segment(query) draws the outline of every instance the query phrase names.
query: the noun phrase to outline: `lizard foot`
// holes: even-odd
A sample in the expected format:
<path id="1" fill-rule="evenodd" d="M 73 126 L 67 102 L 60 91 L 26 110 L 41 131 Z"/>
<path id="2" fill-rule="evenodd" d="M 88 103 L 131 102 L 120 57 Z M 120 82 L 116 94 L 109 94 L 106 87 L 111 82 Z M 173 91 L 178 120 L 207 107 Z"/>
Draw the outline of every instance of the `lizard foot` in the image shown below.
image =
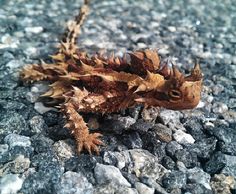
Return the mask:
<path id="1" fill-rule="evenodd" d="M 95 152 L 98 156 L 99 154 L 99 150 L 98 146 L 103 145 L 105 144 L 100 140 L 99 136 L 100 137 L 103 135 L 99 133 L 91 133 L 89 134 L 82 140 L 76 141 L 78 142 L 77 146 L 77 150 L 79 154 L 80 154 L 80 153 L 83 149 L 88 151 L 91 156 L 92 152 Z"/>

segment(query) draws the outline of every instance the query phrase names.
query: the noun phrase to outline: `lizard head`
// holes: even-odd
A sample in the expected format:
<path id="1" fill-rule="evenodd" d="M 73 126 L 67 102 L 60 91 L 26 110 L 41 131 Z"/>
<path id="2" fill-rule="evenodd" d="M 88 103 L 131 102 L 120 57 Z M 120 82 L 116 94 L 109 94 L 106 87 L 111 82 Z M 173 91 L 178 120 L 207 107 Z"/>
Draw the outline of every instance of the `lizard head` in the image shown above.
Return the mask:
<path id="1" fill-rule="evenodd" d="M 179 72 L 179 70 L 174 66 L 170 69 L 164 69 L 165 73 L 164 74 L 165 79 L 162 79 L 161 83 L 158 87 L 153 90 L 148 92 L 141 97 L 136 99 L 136 101 L 144 104 L 150 106 L 158 106 L 163 107 L 169 109 L 176 110 L 191 109 L 197 106 L 200 100 L 201 95 L 202 81 L 202 75 L 199 64 L 196 64 L 192 70 L 190 75 L 186 76 Z"/>

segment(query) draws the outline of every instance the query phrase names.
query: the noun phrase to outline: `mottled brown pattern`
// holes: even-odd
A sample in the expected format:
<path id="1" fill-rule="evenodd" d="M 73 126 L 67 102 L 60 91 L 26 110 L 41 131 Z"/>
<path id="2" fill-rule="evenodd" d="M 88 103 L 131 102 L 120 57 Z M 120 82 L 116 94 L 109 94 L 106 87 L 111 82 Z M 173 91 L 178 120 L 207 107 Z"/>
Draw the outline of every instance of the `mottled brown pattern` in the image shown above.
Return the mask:
<path id="1" fill-rule="evenodd" d="M 93 151 L 99 153 L 98 146 L 103 144 L 99 138 L 101 133 L 90 133 L 88 128 L 79 112 L 90 112 L 107 113 L 116 112 L 140 103 L 146 106 L 156 106 L 176 110 L 191 109 L 197 106 L 200 99 L 202 80 L 200 67 L 197 63 L 192 70 L 190 75 L 185 76 L 177 70 L 174 66 L 170 67 L 166 64 L 161 66 L 160 58 L 157 52 L 153 50 L 136 51 L 132 53 L 125 54 L 124 57 L 113 57 L 115 56 L 106 57 L 100 54 L 90 56 L 85 53 L 80 51 L 75 43 L 80 31 L 80 28 L 88 11 L 87 0 L 81 8 L 79 15 L 69 25 L 65 36 L 62 41 L 58 52 L 52 56 L 54 63 L 50 64 L 45 63 L 29 65 L 24 68 L 21 73 L 21 77 L 23 81 L 28 82 L 43 80 L 48 80 L 52 82 L 50 90 L 42 96 L 50 97 L 54 102 L 60 102 L 60 109 L 65 115 L 67 119 L 67 123 L 65 127 L 69 128 L 76 140 L 78 153 L 85 149 L 90 153 Z"/>

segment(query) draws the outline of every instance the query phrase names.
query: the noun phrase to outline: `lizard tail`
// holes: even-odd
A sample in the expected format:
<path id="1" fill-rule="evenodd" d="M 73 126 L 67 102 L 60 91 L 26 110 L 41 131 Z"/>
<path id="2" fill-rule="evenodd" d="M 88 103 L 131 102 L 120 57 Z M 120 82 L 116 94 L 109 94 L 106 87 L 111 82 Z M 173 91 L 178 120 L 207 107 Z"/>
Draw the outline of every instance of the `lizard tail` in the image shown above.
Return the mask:
<path id="1" fill-rule="evenodd" d="M 84 2 L 82 6 L 81 5 L 80 10 L 78 15 L 76 15 L 74 20 L 69 22 L 65 33 L 60 46 L 59 53 L 63 54 L 67 56 L 73 56 L 77 49 L 77 44 L 76 44 L 78 37 L 79 36 L 81 27 L 89 12 L 89 0 L 84 0 Z"/>

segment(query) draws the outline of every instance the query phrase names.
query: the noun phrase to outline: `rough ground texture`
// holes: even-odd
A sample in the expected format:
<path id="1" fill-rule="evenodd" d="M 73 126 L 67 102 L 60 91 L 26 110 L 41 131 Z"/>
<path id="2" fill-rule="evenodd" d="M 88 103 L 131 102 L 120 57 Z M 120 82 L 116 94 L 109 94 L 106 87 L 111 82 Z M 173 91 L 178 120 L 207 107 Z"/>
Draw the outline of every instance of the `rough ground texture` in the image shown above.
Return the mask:
<path id="1" fill-rule="evenodd" d="M 106 144 L 102 149 L 100 156 L 91 156 L 86 153 L 76 156 L 74 140 L 63 126 L 63 119 L 59 113 L 42 105 L 38 100 L 38 96 L 46 89 L 47 83 L 37 83 L 30 87 L 22 84 L 18 77 L 18 71 L 24 64 L 38 63 L 40 58 L 46 61 L 51 59 L 47 56 L 56 52 L 56 46 L 65 28 L 66 20 L 73 18 L 82 2 L 78 0 L 65 1 L 61 0 L 2 0 L 0 10 L 0 149 L 0 194 L 17 193 L 31 194 L 36 193 L 64 193 L 72 194 L 109 193 L 149 194 L 184 193 L 188 194 L 235 193 L 236 161 L 236 4 L 234 0 L 219 1 L 195 0 L 187 1 L 155 0 L 139 1 L 126 0 L 108 1 L 92 0 L 91 7 L 91 13 L 83 27 L 79 42 L 80 47 L 91 53 L 104 48 L 109 52 L 114 51 L 118 55 L 125 51 L 148 48 L 160 48 L 159 52 L 163 58 L 170 57 L 182 71 L 188 71 L 193 64 L 194 59 L 199 58 L 204 74 L 204 85 L 201 102 L 195 110 L 179 112 L 153 109 L 144 110 L 140 107 L 133 108 L 120 113 L 102 116 L 98 115 L 87 115 L 88 120 L 93 118 L 93 125 L 99 125 L 104 135 L 103 139 Z"/>

